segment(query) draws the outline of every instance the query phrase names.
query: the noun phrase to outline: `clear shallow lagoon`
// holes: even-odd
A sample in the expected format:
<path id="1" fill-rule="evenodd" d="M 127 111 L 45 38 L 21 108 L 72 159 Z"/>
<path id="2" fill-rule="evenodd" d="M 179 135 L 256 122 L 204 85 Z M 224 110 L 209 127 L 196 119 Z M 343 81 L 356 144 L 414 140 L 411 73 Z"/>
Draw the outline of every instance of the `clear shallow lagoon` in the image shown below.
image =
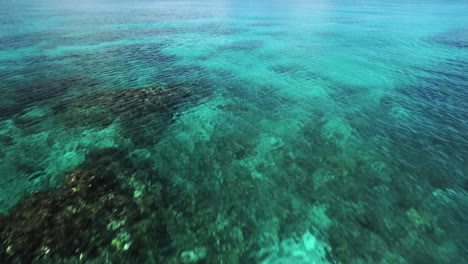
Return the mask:
<path id="1" fill-rule="evenodd" d="M 468 2 L 464 1 L 126 1 L 73 2 L 63 1 L 1 1 L 0 7 L 0 211 L 10 216 L 0 217 L 0 260 L 5 263 L 35 259 L 39 263 L 74 263 L 81 261 L 123 263 L 468 263 L 468 17 Z M 102 187 L 112 179 L 119 185 L 93 191 L 99 196 L 66 196 L 63 190 L 79 193 L 78 176 L 70 172 L 78 170 L 103 176 Z M 54 210 L 35 200 L 29 204 L 38 211 L 27 214 L 28 196 L 35 191 L 53 192 Z M 36 222 L 47 235 L 33 235 L 11 224 L 19 219 Z M 99 201 L 113 199 L 118 196 L 118 215 L 102 207 L 88 211 Z M 63 238 L 63 233 L 78 237 L 71 242 Z M 34 245 L 26 250 L 22 238 Z M 140 89 L 163 86 L 163 90 Z"/>

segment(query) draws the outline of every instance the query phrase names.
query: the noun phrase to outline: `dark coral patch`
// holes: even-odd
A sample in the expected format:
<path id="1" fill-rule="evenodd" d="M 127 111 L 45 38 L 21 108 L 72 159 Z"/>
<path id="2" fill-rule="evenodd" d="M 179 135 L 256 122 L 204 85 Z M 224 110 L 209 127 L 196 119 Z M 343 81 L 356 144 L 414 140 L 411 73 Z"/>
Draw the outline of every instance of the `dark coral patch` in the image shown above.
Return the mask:
<path id="1" fill-rule="evenodd" d="M 35 259 L 54 257 L 89 256 L 96 255 L 99 248 L 104 247 L 110 247 L 114 238 L 127 229 L 129 224 L 135 222 L 140 216 L 137 205 L 130 199 L 128 199 L 129 193 L 119 187 L 114 179 L 108 176 L 104 178 L 90 172 L 76 171 L 69 174 L 60 189 L 43 192 L 35 192 L 16 207 L 9 216 L 0 216 L 0 263 L 29 263 Z"/>
<path id="2" fill-rule="evenodd" d="M 436 43 L 454 47 L 459 48 L 468 48 L 468 29 L 455 29 L 457 30 L 453 30 L 441 33 L 434 36 L 429 39 L 430 42 L 434 42 Z"/>
<path id="3" fill-rule="evenodd" d="M 256 50 L 260 48 L 264 45 L 263 41 L 259 40 L 249 40 L 247 41 L 236 41 L 231 43 L 227 45 L 222 47 L 222 49 L 229 51 L 252 51 Z"/>
<path id="4" fill-rule="evenodd" d="M 142 88 L 140 89 L 126 89 L 108 93 L 90 94 L 64 99 L 53 108 L 55 115 L 62 118 L 62 120 L 71 125 L 108 125 L 116 120 L 132 120 L 140 118 L 153 113 L 167 113 L 171 108 L 175 106 L 184 98 L 189 96 L 190 92 L 184 89 L 156 88 Z"/>
<path id="5" fill-rule="evenodd" d="M 23 69 L 17 71 L 17 75 L 22 75 L 31 76 L 27 79 L 22 80 L 9 80 L 5 76 L 5 81 L 0 84 L 0 118 L 7 118 L 21 113 L 29 107 L 38 106 L 49 102 L 58 100 L 64 97 L 67 93 L 76 89 L 80 90 L 98 85 L 99 81 L 85 76 L 73 75 L 66 73 L 60 74 L 64 76 L 69 75 L 71 77 L 56 77 L 50 76 L 46 78 L 42 76 L 34 76 L 33 72 L 41 70 L 46 71 L 54 71 L 50 67 L 42 66 L 42 69 L 30 66 L 27 70 Z M 31 59 L 28 63 L 33 64 L 38 62 Z M 42 63 L 45 59 L 35 58 Z"/>

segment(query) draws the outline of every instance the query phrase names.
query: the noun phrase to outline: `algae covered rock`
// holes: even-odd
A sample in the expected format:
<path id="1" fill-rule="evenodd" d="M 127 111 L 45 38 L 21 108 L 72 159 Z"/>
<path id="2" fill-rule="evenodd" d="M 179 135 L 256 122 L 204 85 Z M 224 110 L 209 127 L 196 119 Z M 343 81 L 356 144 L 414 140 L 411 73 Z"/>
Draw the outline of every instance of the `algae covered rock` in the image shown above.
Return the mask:
<path id="1" fill-rule="evenodd" d="M 108 176 L 102 177 L 93 173 L 81 171 L 76 171 L 69 174 L 60 188 L 52 191 L 36 192 L 17 205 L 9 216 L 0 216 L 0 263 L 29 263 L 36 259 L 47 257 L 60 257 L 65 258 L 73 256 L 86 257 L 96 255 L 101 247 L 111 248 L 113 239 L 126 231 L 131 223 L 135 222 L 141 216 L 136 205 L 125 191 L 119 187 L 115 180 Z M 130 239 L 127 239 L 125 248 L 130 247 Z"/>

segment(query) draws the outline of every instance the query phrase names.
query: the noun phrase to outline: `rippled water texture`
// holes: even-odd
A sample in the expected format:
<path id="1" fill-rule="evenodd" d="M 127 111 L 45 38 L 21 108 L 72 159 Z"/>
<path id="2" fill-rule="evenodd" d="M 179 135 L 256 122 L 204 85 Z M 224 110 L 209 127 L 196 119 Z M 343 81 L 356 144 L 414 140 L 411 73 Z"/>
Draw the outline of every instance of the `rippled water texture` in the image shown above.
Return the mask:
<path id="1" fill-rule="evenodd" d="M 464 1 L 219 1 L 68 1 L 21 1 L 1 0 L 0 6 L 0 263 L 78 263 L 203 263 L 468 263 L 468 3 Z"/>

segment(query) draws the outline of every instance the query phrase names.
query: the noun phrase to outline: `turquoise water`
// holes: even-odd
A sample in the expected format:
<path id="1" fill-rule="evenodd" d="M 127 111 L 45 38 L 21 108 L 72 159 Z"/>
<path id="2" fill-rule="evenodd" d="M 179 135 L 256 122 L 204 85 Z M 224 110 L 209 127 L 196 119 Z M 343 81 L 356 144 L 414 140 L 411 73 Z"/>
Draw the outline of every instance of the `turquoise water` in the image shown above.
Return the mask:
<path id="1" fill-rule="evenodd" d="M 468 263 L 468 21 L 466 1 L 193 1 L 154 1 L 125 0 L 89 2 L 47 1 L 1 1 L 0 15 L 0 213 L 13 216 L 18 203 L 36 191 L 54 192 L 71 171 L 83 170 L 112 175 L 129 191 L 128 200 L 138 206 L 140 216 L 132 220 L 126 216 L 119 222 L 96 213 L 86 225 L 104 224 L 108 231 L 102 240 L 93 240 L 94 233 L 85 235 L 76 242 L 94 249 L 84 253 L 79 248 L 70 253 L 56 252 L 52 246 L 42 246 L 34 258 L 37 263 L 57 263 L 59 258 L 69 262 L 112 263 Z M 0 260 L 6 263 L 22 260 L 21 250 L 12 246 L 8 228 L 0 228 Z M 155 109 L 152 95 L 141 96 L 139 88 L 164 87 L 170 92 L 160 92 L 163 107 Z"/>

